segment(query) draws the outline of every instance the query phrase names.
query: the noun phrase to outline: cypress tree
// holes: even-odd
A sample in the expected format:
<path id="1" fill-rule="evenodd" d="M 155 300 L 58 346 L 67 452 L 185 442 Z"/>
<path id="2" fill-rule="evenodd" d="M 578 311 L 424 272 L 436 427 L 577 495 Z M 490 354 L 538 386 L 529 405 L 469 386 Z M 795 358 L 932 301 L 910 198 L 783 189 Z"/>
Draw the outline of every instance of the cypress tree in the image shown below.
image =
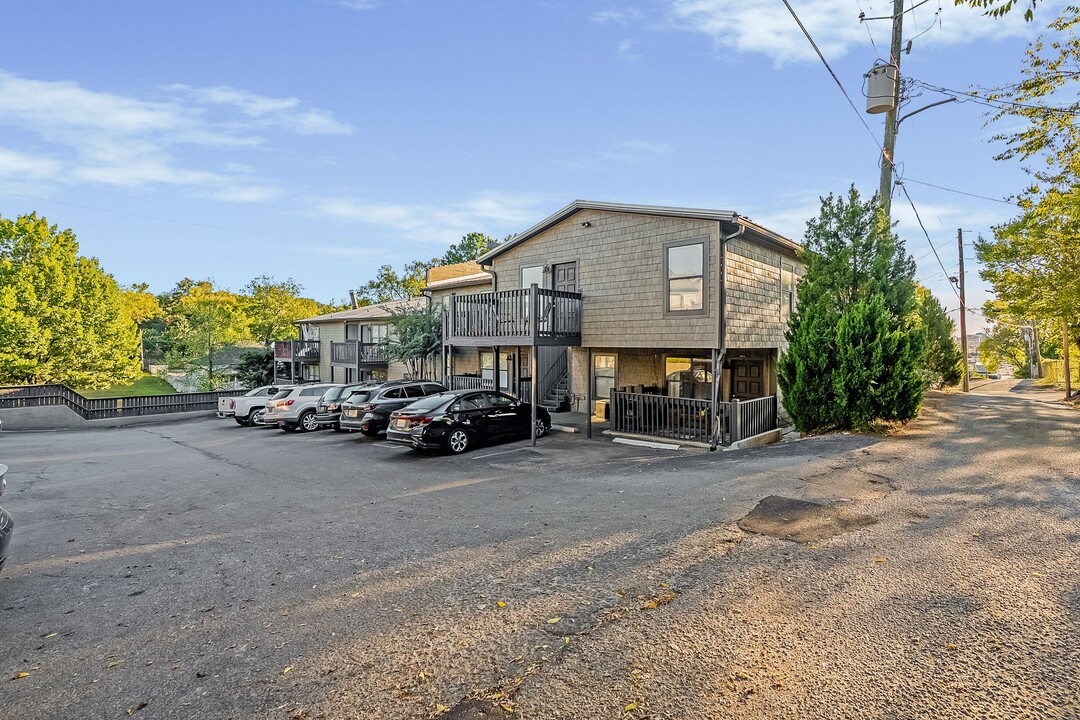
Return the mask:
<path id="1" fill-rule="evenodd" d="M 912 418 L 919 409 L 925 384 L 918 373 L 925 351 L 925 333 L 915 315 L 914 263 L 888 225 L 875 198 L 864 202 L 853 185 L 845 197 L 823 197 L 820 216 L 808 222 L 804 242 L 805 275 L 798 284 L 798 307 L 792 316 L 786 336 L 789 346 L 779 361 L 778 374 L 784 405 L 800 430 L 865 427 L 877 419 L 900 420 Z"/>

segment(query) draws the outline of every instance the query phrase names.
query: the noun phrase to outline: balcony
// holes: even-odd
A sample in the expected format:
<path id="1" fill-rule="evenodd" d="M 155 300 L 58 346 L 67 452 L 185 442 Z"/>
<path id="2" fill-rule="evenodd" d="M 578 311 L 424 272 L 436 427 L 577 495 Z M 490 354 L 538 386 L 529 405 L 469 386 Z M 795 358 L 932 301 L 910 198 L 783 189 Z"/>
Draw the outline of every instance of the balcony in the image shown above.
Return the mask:
<path id="1" fill-rule="evenodd" d="M 302 363 L 317 364 L 320 359 L 320 341 L 314 340 L 285 340 L 274 342 L 274 358 L 278 361 L 293 361 Z"/>
<path id="2" fill-rule="evenodd" d="M 447 310 L 445 344 L 462 346 L 517 345 L 557 345 L 564 346 L 581 344 L 581 317 L 582 299 L 580 293 L 575 293 L 536 288 L 534 293 L 532 288 L 471 295 L 451 295 Z"/>
<path id="3" fill-rule="evenodd" d="M 356 341 L 347 341 L 343 342 L 331 342 L 331 365 L 337 366 L 361 368 L 384 367 L 388 364 L 388 358 L 385 346 L 379 343 L 364 343 Z"/>

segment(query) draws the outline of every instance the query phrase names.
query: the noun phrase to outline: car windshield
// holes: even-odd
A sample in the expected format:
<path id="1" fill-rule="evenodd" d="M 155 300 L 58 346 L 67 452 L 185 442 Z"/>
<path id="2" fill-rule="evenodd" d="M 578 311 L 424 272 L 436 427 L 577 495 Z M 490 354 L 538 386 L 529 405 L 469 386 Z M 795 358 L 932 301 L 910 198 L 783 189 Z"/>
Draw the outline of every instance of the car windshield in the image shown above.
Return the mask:
<path id="1" fill-rule="evenodd" d="M 369 398 L 371 394 L 371 390 L 356 390 L 345 401 L 353 404 L 366 402 Z"/>
<path id="2" fill-rule="evenodd" d="M 416 401 L 405 408 L 406 410 L 424 412 L 434 410 L 445 404 L 449 398 L 441 395 L 432 395 Z"/>

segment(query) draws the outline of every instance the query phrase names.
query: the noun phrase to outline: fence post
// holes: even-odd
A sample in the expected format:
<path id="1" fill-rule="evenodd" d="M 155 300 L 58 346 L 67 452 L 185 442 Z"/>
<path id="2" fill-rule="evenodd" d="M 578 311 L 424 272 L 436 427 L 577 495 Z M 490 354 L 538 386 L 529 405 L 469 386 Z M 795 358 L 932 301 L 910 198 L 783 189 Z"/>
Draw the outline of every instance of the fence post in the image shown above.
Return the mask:
<path id="1" fill-rule="evenodd" d="M 733 398 L 731 405 L 731 442 L 733 443 L 742 439 L 741 414 L 741 401 L 737 398 Z"/>

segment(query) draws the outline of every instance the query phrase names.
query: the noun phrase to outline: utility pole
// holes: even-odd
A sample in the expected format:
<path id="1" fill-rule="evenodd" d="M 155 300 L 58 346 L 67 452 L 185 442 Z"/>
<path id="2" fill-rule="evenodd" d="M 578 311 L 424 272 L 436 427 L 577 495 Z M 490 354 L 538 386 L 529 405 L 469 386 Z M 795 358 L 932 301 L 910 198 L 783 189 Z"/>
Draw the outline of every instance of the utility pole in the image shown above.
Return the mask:
<path id="1" fill-rule="evenodd" d="M 895 68 L 896 76 L 893 97 L 892 109 L 887 112 L 885 120 L 885 131 L 881 164 L 881 178 L 879 192 L 886 219 L 891 223 L 891 204 L 893 163 L 898 125 L 897 121 L 899 110 L 900 84 L 900 57 L 902 50 L 902 33 L 904 9 L 904 0 L 893 0 L 892 33 L 890 54 L 892 64 Z"/>
<path id="2" fill-rule="evenodd" d="M 1070 400 L 1072 395 L 1071 382 L 1070 353 L 1070 337 L 1068 321 L 1063 318 L 1062 323 L 1063 342 L 1062 344 L 1063 350 L 1062 354 L 1063 358 L 1065 397 L 1066 400 Z"/>
<path id="3" fill-rule="evenodd" d="M 968 357 L 966 323 L 966 306 L 964 260 L 963 230 L 958 228 L 959 268 L 959 275 L 958 279 L 960 302 L 960 323 L 961 345 L 964 366 L 962 382 L 963 393 L 969 391 Z"/>

